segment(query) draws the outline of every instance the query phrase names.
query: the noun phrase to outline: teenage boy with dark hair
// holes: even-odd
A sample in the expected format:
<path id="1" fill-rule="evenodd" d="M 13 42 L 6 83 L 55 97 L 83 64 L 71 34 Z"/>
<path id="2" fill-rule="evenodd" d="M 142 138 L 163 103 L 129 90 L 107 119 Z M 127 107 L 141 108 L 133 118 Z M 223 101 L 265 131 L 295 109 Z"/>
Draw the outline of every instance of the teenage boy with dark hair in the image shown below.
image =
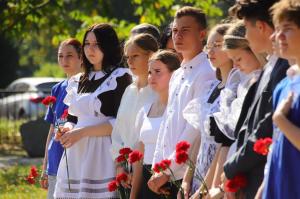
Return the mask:
<path id="1" fill-rule="evenodd" d="M 176 180 L 179 184 L 183 177 L 185 171 L 185 167 L 176 163 L 175 160 L 175 147 L 177 143 L 184 140 L 188 142 L 192 145 L 200 138 L 200 134 L 184 120 L 182 112 L 186 105 L 193 99 L 200 96 L 204 92 L 204 83 L 215 78 L 215 73 L 210 64 L 205 53 L 203 51 L 203 44 L 206 34 L 207 23 L 205 14 L 199 9 L 192 7 L 183 7 L 176 12 L 172 28 L 172 37 L 176 51 L 182 54 L 183 58 L 181 65 L 181 67 L 174 72 L 171 78 L 169 86 L 169 98 L 163 121 L 160 128 L 154 155 L 153 165 L 164 159 L 170 159 L 172 162 L 170 168 L 173 172 Z M 162 186 L 166 184 L 170 179 L 171 173 L 167 171 L 163 174 L 154 174 L 148 183 L 149 188 L 156 193 L 164 193 Z M 170 198 L 176 198 L 177 196 L 178 188 L 171 185 Z"/>
<path id="2" fill-rule="evenodd" d="M 248 184 L 243 190 L 247 199 L 253 199 L 263 179 L 264 168 L 266 161 L 266 157 L 258 154 L 252 150 L 256 140 L 260 138 L 271 137 L 273 133 L 272 118 L 272 93 L 277 83 L 285 77 L 286 71 L 289 66 L 286 60 L 277 57 L 273 54 L 272 47 L 272 43 L 270 37 L 274 31 L 274 28 L 270 14 L 269 9 L 277 0 L 238 0 L 235 6 L 235 14 L 239 19 L 243 19 L 246 27 L 246 37 L 250 44 L 251 49 L 256 53 L 268 53 L 268 60 L 259 79 L 249 90 L 245 98 L 240 117 L 235 130 L 235 134 L 237 138 L 237 151 L 224 165 L 224 171 L 225 175 L 222 176 L 224 180 L 231 179 L 237 175 L 242 173 L 246 175 Z"/>

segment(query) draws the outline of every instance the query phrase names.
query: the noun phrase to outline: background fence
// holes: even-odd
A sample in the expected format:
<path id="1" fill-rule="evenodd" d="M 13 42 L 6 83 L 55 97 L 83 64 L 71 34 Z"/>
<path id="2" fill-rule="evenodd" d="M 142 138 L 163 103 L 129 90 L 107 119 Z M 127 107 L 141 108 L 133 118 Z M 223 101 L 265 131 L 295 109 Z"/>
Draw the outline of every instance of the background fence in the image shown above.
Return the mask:
<path id="1" fill-rule="evenodd" d="M 42 99 L 46 96 L 50 94 L 49 90 L 42 91 L 8 91 L 0 88 L 0 144 L 21 145 L 20 128 L 21 125 L 29 121 L 38 119 L 39 118 L 44 117 L 46 111 L 46 107 L 41 104 Z"/>

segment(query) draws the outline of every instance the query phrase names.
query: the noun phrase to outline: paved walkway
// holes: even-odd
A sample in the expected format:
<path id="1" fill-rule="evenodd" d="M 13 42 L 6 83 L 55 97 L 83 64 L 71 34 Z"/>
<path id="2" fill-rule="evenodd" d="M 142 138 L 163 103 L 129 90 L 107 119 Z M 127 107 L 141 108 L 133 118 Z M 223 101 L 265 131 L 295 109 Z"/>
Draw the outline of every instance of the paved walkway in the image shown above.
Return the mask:
<path id="1" fill-rule="evenodd" d="M 42 162 L 43 158 L 31 158 L 27 157 L 13 156 L 0 156 L 0 169 L 3 168 L 15 165 L 31 165 L 42 164 Z"/>

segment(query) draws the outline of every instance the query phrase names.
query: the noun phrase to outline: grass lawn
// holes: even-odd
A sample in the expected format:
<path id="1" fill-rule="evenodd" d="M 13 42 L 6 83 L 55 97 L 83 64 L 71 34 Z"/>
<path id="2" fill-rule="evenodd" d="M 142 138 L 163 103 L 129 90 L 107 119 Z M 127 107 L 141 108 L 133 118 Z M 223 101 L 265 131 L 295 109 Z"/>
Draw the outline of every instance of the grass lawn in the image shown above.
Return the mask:
<path id="1" fill-rule="evenodd" d="M 38 182 L 34 185 L 29 184 L 26 180 L 27 175 L 30 171 L 30 165 L 16 165 L 6 168 L 0 169 L 0 198 L 3 199 L 44 199 L 46 198 L 47 192 L 39 187 Z M 37 165 L 37 168 L 40 169 L 40 165 Z"/>
<path id="2" fill-rule="evenodd" d="M 13 162 L 14 166 L 8 166 L 0 169 L 0 199 L 46 199 L 47 191 L 40 188 L 38 182 L 34 185 L 29 184 L 26 180 L 26 178 L 30 172 L 31 164 L 37 164 L 38 171 L 41 168 L 40 161 L 37 161 L 29 159 L 23 163 L 19 159 L 26 158 L 27 156 L 21 145 L 21 138 L 19 133 L 19 129 L 20 125 L 24 122 L 23 120 L 13 121 L 7 120 L 0 118 L 0 157 L 13 157 L 17 158 L 17 160 Z"/>

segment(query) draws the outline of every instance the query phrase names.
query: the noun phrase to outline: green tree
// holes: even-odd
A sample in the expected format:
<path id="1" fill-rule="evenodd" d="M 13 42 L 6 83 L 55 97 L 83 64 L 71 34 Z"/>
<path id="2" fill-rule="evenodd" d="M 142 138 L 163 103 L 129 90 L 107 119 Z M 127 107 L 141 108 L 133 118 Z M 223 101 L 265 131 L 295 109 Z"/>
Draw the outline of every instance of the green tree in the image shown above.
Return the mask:
<path id="1" fill-rule="evenodd" d="M 43 63 L 56 63 L 57 49 L 59 42 L 68 37 L 75 37 L 81 41 L 85 30 L 89 26 L 94 23 L 108 22 L 114 25 L 121 39 L 126 39 L 132 27 L 138 23 L 145 22 L 151 23 L 160 26 L 167 24 L 171 21 L 176 9 L 184 5 L 193 5 L 201 8 L 212 18 L 223 16 L 223 11 L 219 8 L 220 0 L 2 0 L 0 3 L 0 34 L 10 45 L 12 49 L 17 49 L 20 59 L 16 56 L 18 63 L 22 69 L 26 68 L 32 74 L 37 70 L 46 72 L 42 68 L 48 65 Z M 13 78 L 17 74 L 10 74 Z M 4 63 L 0 63 L 3 68 Z M 39 72 L 34 74 L 40 74 Z"/>

